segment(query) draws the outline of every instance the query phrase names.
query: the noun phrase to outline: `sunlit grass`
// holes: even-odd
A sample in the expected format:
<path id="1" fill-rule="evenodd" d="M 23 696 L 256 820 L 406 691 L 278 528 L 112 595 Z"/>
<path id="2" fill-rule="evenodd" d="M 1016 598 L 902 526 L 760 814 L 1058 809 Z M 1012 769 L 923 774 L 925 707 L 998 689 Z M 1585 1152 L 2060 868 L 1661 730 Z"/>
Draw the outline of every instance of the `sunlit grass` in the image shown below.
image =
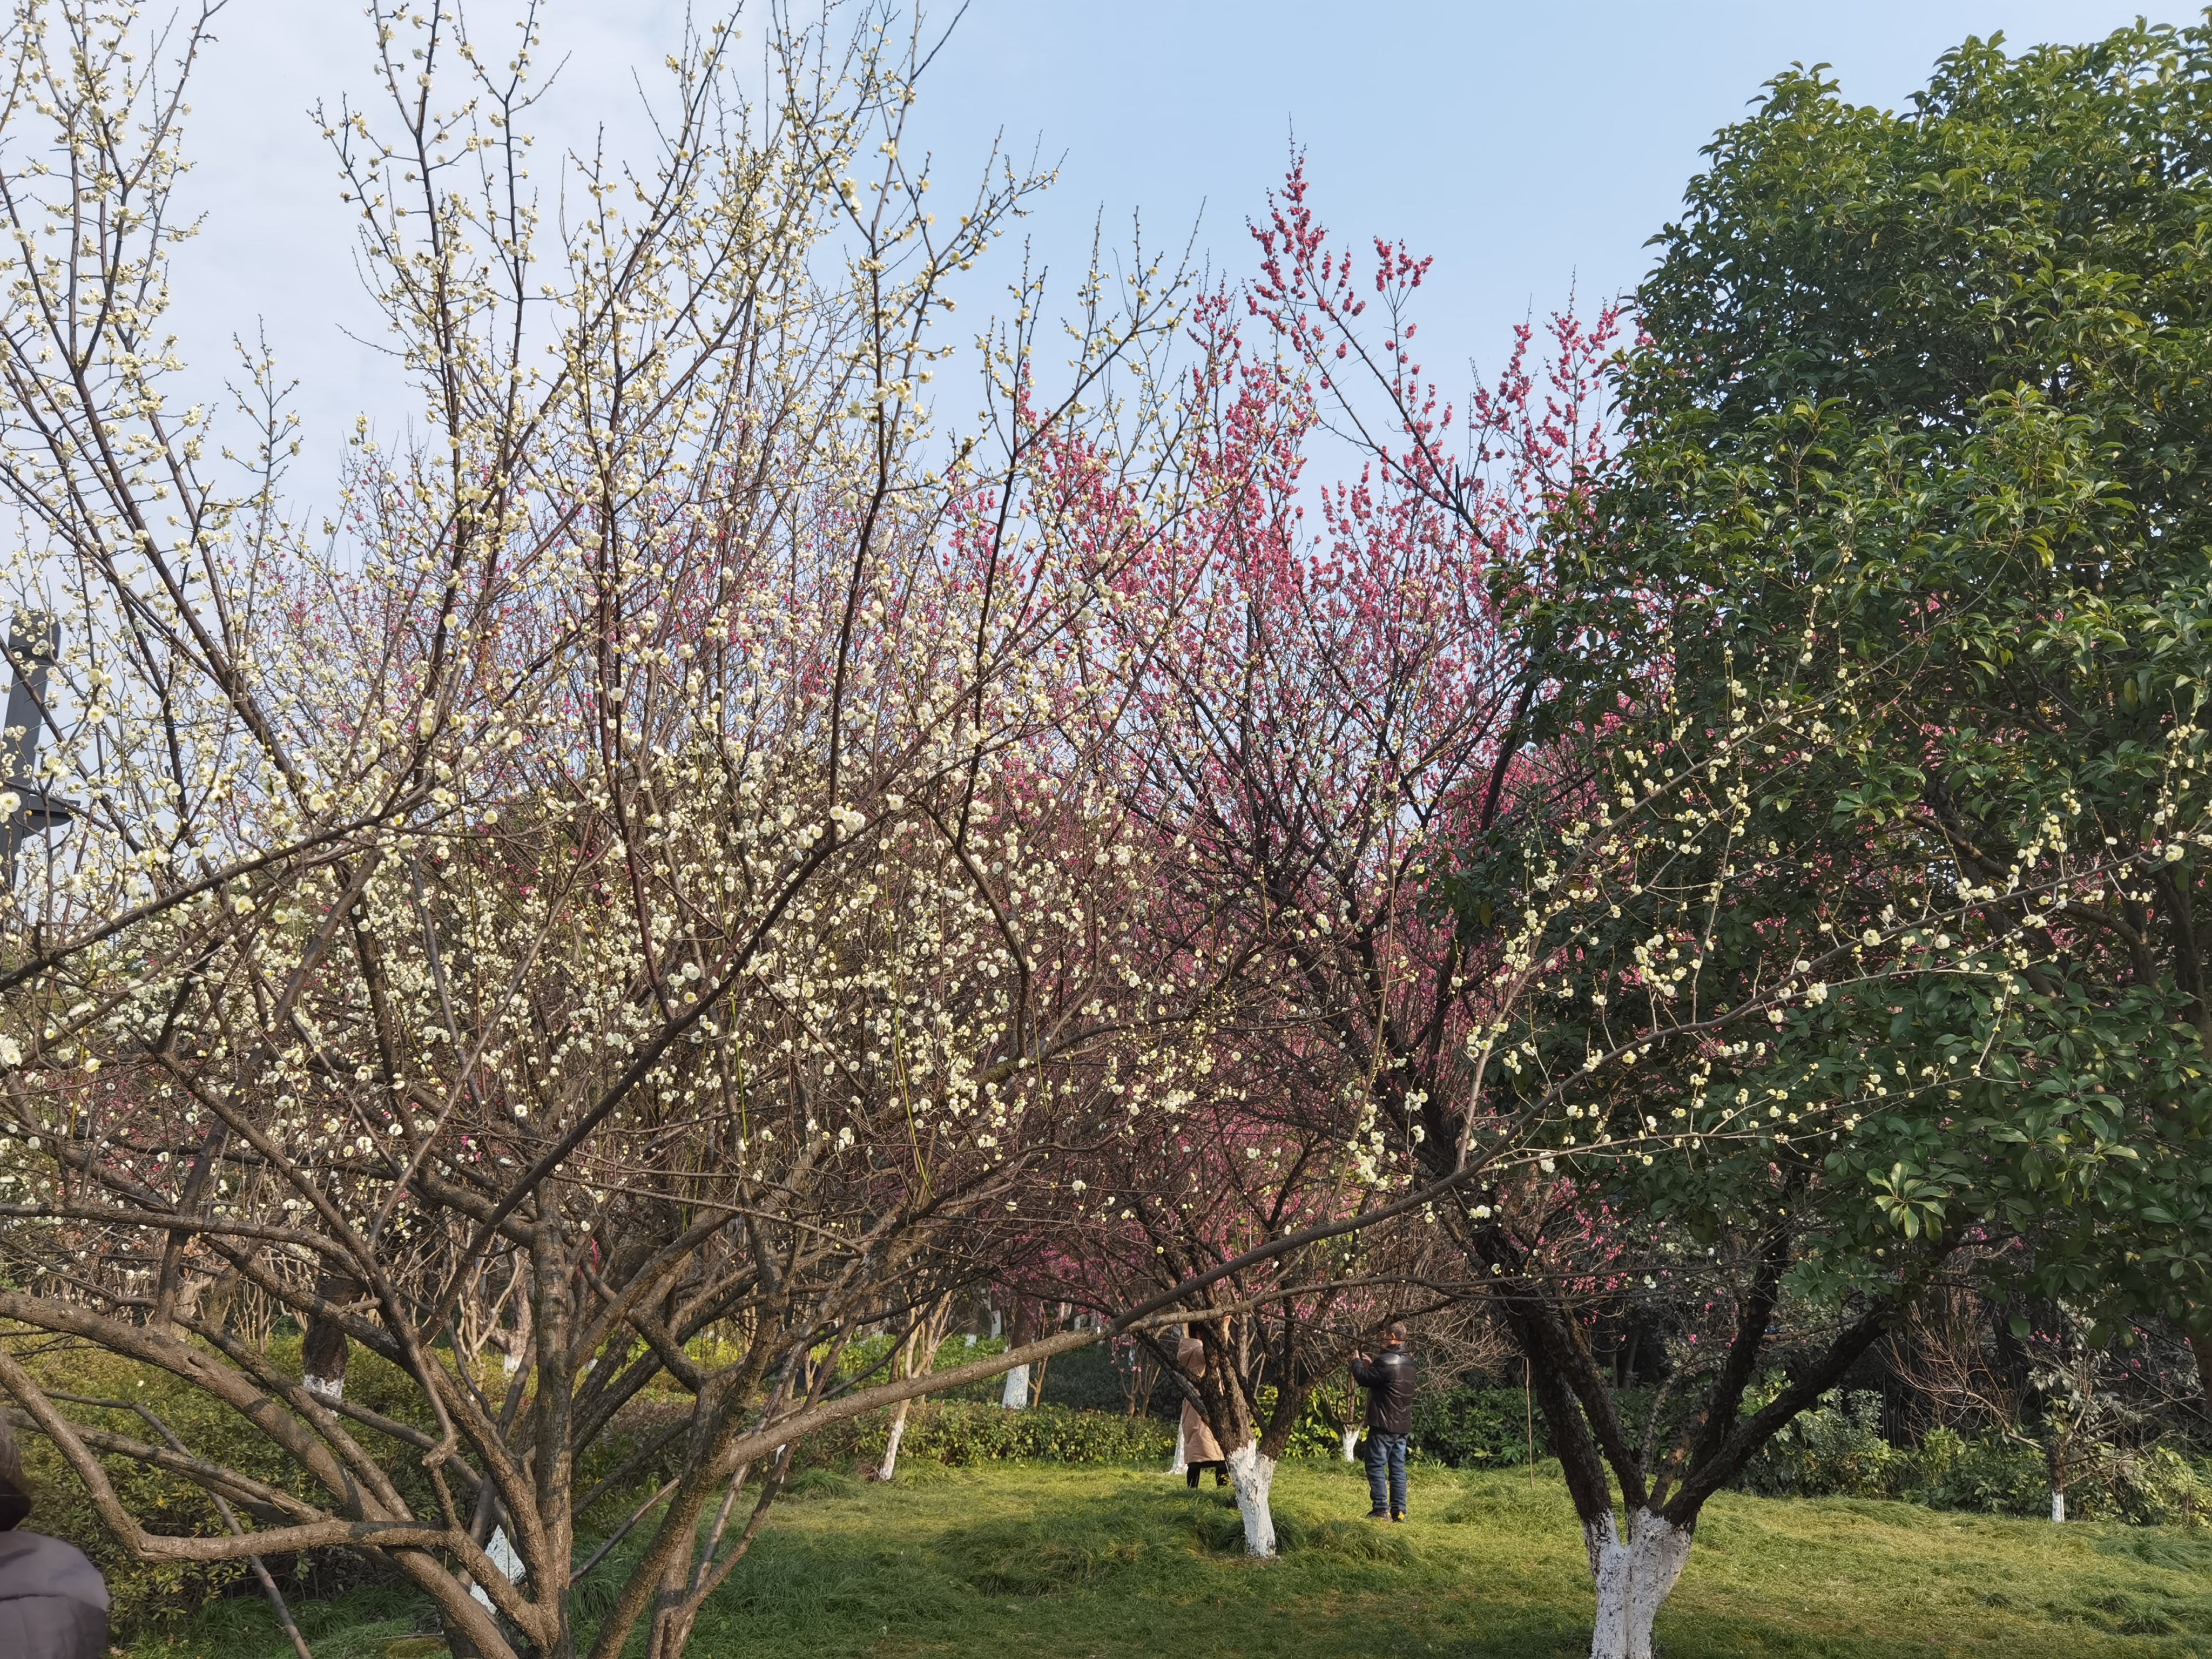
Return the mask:
<path id="1" fill-rule="evenodd" d="M 952 1473 L 918 1464 L 890 1491 L 830 1474 L 805 1476 L 698 1629 L 696 1659 L 865 1655 L 873 1659 L 1139 1659 L 1139 1656 L 1369 1659 L 1394 1655 L 1570 1656 L 1586 1651 L 1590 1589 L 1577 1532 L 1557 1479 L 1416 1470 L 1412 1524 L 1366 1523 L 1360 1473 L 1339 1465 L 1290 1464 L 1279 1475 L 1277 1510 L 1285 1553 L 1263 1566 L 1241 1559 L 1236 1513 L 1210 1486 L 1195 1494 L 1154 1471 L 1025 1466 Z M 2101 1524 L 2072 1526 L 1940 1513 L 1897 1503 L 1721 1498 L 1708 1508 L 1688 1572 L 1660 1620 L 1659 1639 L 1670 1656 L 2051 1656 L 2212 1654 L 2212 1536 Z M 317 1659 L 407 1659 L 442 1650 L 416 1638 L 417 1611 L 404 1595 L 381 1592 L 301 1609 Z M 139 1641 L 131 1659 L 255 1659 L 283 1650 L 265 1607 L 240 1601 L 167 1638 Z"/>

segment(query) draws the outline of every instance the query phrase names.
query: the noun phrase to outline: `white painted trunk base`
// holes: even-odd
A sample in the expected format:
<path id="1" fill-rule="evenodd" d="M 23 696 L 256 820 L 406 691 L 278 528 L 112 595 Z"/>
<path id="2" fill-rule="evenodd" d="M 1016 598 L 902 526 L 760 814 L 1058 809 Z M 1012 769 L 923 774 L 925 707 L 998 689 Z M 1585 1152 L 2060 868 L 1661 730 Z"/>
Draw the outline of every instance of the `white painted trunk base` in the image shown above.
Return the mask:
<path id="1" fill-rule="evenodd" d="M 1030 1367 L 1025 1364 L 1012 1368 L 1006 1375 L 1001 1402 L 1005 1408 L 1015 1410 L 1025 1409 L 1030 1403 Z"/>
<path id="2" fill-rule="evenodd" d="M 1167 1473 L 1171 1476 L 1183 1476 L 1187 1472 L 1184 1431 L 1182 1423 L 1178 1420 L 1176 1441 L 1172 1459 Z"/>
<path id="3" fill-rule="evenodd" d="M 1622 1542 L 1614 1516 L 1609 1512 L 1598 1523 L 1585 1526 L 1585 1538 L 1596 1589 L 1596 1613 L 1590 1659 L 1652 1659 L 1651 1636 L 1656 1613 L 1680 1577 L 1691 1550 L 1693 1531 L 1675 1527 L 1645 1510 L 1629 1510 L 1629 1538 Z"/>
<path id="4" fill-rule="evenodd" d="M 902 1401 L 889 1431 L 885 1452 L 874 1478 L 879 1482 L 888 1483 L 893 1480 L 901 1443 L 907 1422 L 909 1401 Z"/>
<path id="5" fill-rule="evenodd" d="M 2053 1523 L 2064 1523 L 2067 1518 L 2066 1498 L 2063 1489 L 2053 1488 L 2051 1492 L 2051 1519 Z"/>
<path id="6" fill-rule="evenodd" d="M 1249 1442 L 1229 1453 L 1225 1461 L 1232 1487 L 1243 1518 L 1248 1557 L 1269 1559 L 1276 1555 L 1276 1539 L 1269 1499 L 1277 1461 L 1259 1455 L 1256 1442 Z"/>
<path id="7" fill-rule="evenodd" d="M 303 1385 L 307 1392 L 318 1399 L 328 1402 L 337 1402 L 343 1399 L 344 1377 L 342 1373 L 335 1376 L 326 1377 L 309 1374 L 303 1376 Z"/>
<path id="8" fill-rule="evenodd" d="M 1341 1431 L 1342 1460 L 1349 1464 L 1359 1462 L 1356 1449 L 1361 1432 L 1356 1427 Z"/>

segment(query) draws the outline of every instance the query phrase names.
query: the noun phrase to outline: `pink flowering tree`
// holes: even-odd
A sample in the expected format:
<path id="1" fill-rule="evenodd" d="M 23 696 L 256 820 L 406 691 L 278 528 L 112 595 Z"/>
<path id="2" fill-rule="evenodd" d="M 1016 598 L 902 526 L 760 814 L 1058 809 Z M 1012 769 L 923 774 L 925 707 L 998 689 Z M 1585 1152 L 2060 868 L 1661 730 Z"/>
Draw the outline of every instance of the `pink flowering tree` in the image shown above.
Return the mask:
<path id="1" fill-rule="evenodd" d="M 1426 268 L 1395 248 L 1379 248 L 1374 289 L 1388 321 L 1379 353 L 1351 325 L 1365 309 L 1349 264 L 1323 251 L 1296 171 L 1261 242 L 1263 277 L 1253 289 L 1200 295 L 1189 321 L 1196 359 L 1183 378 L 1176 515 L 1147 520 L 1078 435 L 1050 448 L 1056 490 L 1108 596 L 1097 623 L 1073 642 L 1084 683 L 1115 684 L 1117 696 L 1076 712 L 1110 722 L 1082 739 L 1115 756 L 1117 800 L 1159 874 L 1140 968 L 1158 1012 L 1200 1008 L 1207 1048 L 1197 1080 L 1179 1088 L 1177 1136 L 1150 1169 L 1107 1161 L 1092 1181 L 1115 1201 L 1085 1218 L 1125 1279 L 1167 1282 L 1310 1224 L 1358 1228 L 1360 1212 L 1417 1169 L 1419 1147 L 1470 1076 L 1467 1043 L 1485 1005 L 1480 954 L 1432 889 L 1438 867 L 1517 804 L 1527 808 L 1561 786 L 1530 758 L 1548 681 L 1541 659 L 1498 624 L 1498 584 L 1543 584 L 1538 528 L 1567 512 L 1603 453 L 1599 370 L 1619 324 L 1555 322 L 1548 404 L 1538 400 L 1523 334 L 1506 372 L 1462 420 L 1420 379 L 1409 304 Z M 1254 1553 L 1271 1552 L 1267 1479 L 1310 1394 L 1352 1339 L 1329 1284 L 1361 1274 L 1335 1243 L 1274 1257 L 1215 1284 L 1220 1312 L 1194 1327 L 1209 1356 L 1204 1377 L 1188 1379 L 1230 1460 Z M 1309 452 L 1333 433 L 1364 447 L 1359 476 L 1325 489 L 1307 479 Z M 1278 1385 L 1272 1413 L 1256 1414 L 1261 1372 Z M 1352 384 L 1382 388 L 1380 411 L 1347 392 Z"/>
<path id="2" fill-rule="evenodd" d="M 1310 1115 L 1281 1110 L 1284 1097 L 1315 1079 L 1285 1076 L 1275 1057 L 1242 1025 L 1226 1021 L 1217 1000 L 1191 1034 L 1193 1060 L 1164 1102 L 1164 1133 L 1153 1139 L 1103 1138 L 1070 1167 L 1079 1171 L 1054 1210 L 1061 1254 L 1037 1267 L 1037 1279 L 1102 1312 L 1148 1303 L 1181 1285 L 1205 1285 L 1182 1304 L 1203 1358 L 1185 1364 L 1172 1334 L 1153 1331 L 1137 1339 L 1212 1433 L 1242 1511 L 1248 1555 L 1270 1558 L 1277 1547 L 1270 1501 L 1273 1477 L 1316 1390 L 1337 1376 L 1349 1351 L 1373 1329 L 1380 1308 L 1402 1309 L 1403 1282 L 1420 1271 L 1404 1254 L 1422 1243 L 1420 1229 L 1365 1224 L 1372 1197 L 1340 1143 L 1313 1132 Z"/>

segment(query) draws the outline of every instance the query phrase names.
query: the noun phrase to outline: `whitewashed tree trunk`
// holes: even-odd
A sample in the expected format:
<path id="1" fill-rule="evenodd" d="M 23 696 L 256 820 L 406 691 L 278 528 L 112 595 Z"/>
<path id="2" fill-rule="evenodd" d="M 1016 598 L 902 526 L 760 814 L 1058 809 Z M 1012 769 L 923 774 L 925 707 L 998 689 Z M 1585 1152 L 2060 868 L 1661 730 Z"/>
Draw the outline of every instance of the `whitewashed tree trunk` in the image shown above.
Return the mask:
<path id="1" fill-rule="evenodd" d="M 1168 1472 L 1170 1476 L 1182 1476 L 1187 1474 L 1184 1430 L 1179 1418 L 1173 1455 Z"/>
<path id="2" fill-rule="evenodd" d="M 344 1376 L 343 1371 L 328 1377 L 309 1374 L 303 1376 L 303 1385 L 307 1392 L 320 1401 L 335 1403 L 343 1399 Z"/>
<path id="3" fill-rule="evenodd" d="M 1355 1427 L 1345 1429 L 1341 1432 L 1342 1458 L 1346 1463 L 1354 1463 L 1359 1461 L 1356 1450 L 1361 1431 Z"/>
<path id="4" fill-rule="evenodd" d="M 888 1436 L 885 1452 L 873 1479 L 879 1482 L 888 1483 L 893 1480 L 901 1444 L 911 1403 L 910 1399 L 899 1401 Z"/>
<path id="5" fill-rule="evenodd" d="M 1002 1392 L 1001 1407 L 1012 1410 L 1026 1409 L 1030 1402 L 1030 1366 L 1024 1364 L 1012 1367 L 1007 1371 Z"/>
<path id="6" fill-rule="evenodd" d="M 2063 1524 L 2067 1518 L 2065 1493 L 2061 1488 L 2052 1487 L 2050 1492 L 2051 1522 Z"/>
<path id="7" fill-rule="evenodd" d="M 1227 1468 L 1243 1523 L 1248 1557 L 1269 1559 L 1276 1554 L 1276 1538 L 1270 1504 L 1272 1482 L 1277 1466 L 1275 1460 L 1261 1455 L 1256 1442 L 1248 1442 L 1226 1455 Z"/>
<path id="8" fill-rule="evenodd" d="M 937 1353 L 941 1345 L 944 1323 L 950 1316 L 951 1299 L 945 1297 L 934 1304 L 898 1352 L 896 1371 L 908 1378 L 934 1370 Z M 894 1480 L 899 1452 L 913 1401 L 911 1398 L 899 1401 L 888 1436 L 885 1454 L 873 1477 L 878 1482 L 889 1483 Z"/>
<path id="9" fill-rule="evenodd" d="M 1622 1542 L 1615 1518 L 1609 1511 L 1600 1522 L 1585 1526 L 1585 1538 L 1596 1589 L 1596 1614 L 1590 1659 L 1652 1659 L 1652 1628 L 1656 1612 L 1678 1580 L 1687 1560 L 1693 1535 L 1692 1528 L 1674 1527 L 1658 1516 L 1639 1508 L 1630 1510 L 1628 1540 Z"/>

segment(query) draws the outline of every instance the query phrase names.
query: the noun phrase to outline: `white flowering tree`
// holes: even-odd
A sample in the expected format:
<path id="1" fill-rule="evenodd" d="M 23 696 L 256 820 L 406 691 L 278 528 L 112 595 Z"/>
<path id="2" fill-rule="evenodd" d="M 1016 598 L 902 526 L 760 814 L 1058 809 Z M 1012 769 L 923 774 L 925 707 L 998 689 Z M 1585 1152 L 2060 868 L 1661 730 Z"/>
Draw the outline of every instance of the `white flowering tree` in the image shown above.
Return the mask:
<path id="1" fill-rule="evenodd" d="M 356 442 L 340 512 L 310 526 L 285 505 L 288 418 L 257 363 L 238 419 L 167 401 L 180 347 L 161 331 L 184 85 L 206 23 L 151 39 L 126 12 L 28 0 L 14 13 L 0 185 L 12 288 L 0 470 L 28 534 L 9 597 L 58 617 L 68 647 L 49 684 L 40 786 L 72 803 L 76 823 L 30 850 L 4 915 L 4 1320 L 157 1367 L 251 1421 L 293 1477 L 264 1480 L 196 1448 L 112 1432 L 1 1343 L 0 1381 L 142 1559 L 200 1562 L 334 1546 L 381 1556 L 432 1599 L 457 1652 L 569 1655 L 584 1516 L 654 1467 L 677 1471 L 629 1521 L 648 1541 L 592 1644 L 611 1656 L 641 1626 L 659 1659 L 682 1652 L 697 1608 L 742 1557 L 805 1434 L 850 1414 L 1100 1338 L 1062 1333 L 957 1373 L 842 1382 L 836 1355 L 856 1332 L 922 1326 L 946 1290 L 978 1279 L 1068 1150 L 1149 1131 L 1149 1107 L 1105 1092 L 1096 1048 L 1168 1043 L 1188 1008 L 1133 1004 L 1126 951 L 1149 880 L 1070 709 L 1091 695 L 1067 649 L 1116 553 L 1063 535 L 1067 500 L 1037 455 L 1081 422 L 1113 433 L 1085 487 L 1147 494 L 1111 457 L 1145 453 L 1146 354 L 1172 319 L 1173 281 L 1082 293 L 1073 380 L 1048 399 L 1030 372 L 1037 295 L 985 352 L 993 417 L 964 441 L 933 433 L 922 398 L 952 276 L 982 255 L 1035 182 L 1008 174 L 936 222 L 927 165 L 899 150 L 923 44 L 867 21 L 848 40 L 778 32 L 764 104 L 738 99 L 732 28 L 695 34 L 675 59 L 653 165 L 634 173 L 572 158 L 567 221 L 550 235 L 527 181 L 532 25 L 492 47 L 450 5 L 373 13 L 387 106 L 331 112 L 326 127 L 428 436 L 396 452 Z M 247 1516 L 222 1535 L 173 1535 L 125 1509 L 106 1470 L 119 1457 L 195 1482 Z M 347 1388 L 348 1356 L 368 1352 L 404 1376 L 410 1412 L 386 1417 Z M 306 1327 L 298 1370 L 253 1337 L 247 1304 Z"/>

